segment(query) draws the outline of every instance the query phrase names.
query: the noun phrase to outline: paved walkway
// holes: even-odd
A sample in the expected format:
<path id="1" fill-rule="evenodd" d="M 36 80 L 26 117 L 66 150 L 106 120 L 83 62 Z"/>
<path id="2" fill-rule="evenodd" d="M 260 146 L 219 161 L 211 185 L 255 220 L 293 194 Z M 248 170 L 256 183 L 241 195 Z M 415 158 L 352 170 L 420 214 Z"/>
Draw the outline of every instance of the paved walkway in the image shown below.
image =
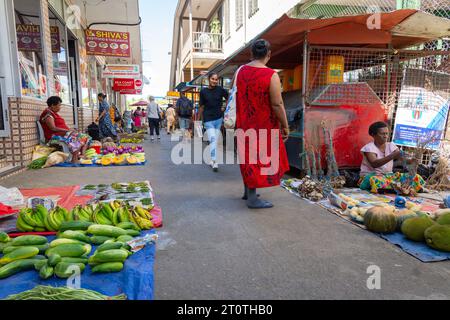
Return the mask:
<path id="1" fill-rule="evenodd" d="M 262 190 L 262 196 L 275 204 L 276 208 L 265 211 L 249 211 L 241 198 L 242 188 L 238 166 L 221 167 L 220 172 L 215 174 L 207 165 L 190 165 L 176 166 L 169 160 L 173 144 L 165 134 L 162 142 L 144 144 L 150 163 L 145 167 L 70 169 L 55 168 L 21 174 L 0 182 L 7 187 L 38 187 L 133 181 L 145 179 L 150 180 L 156 192 L 156 199 L 164 211 L 164 228 L 158 231 L 161 237 L 159 242 L 155 270 L 155 299 L 428 299 L 450 299 L 450 263 L 424 264 L 383 240 L 291 195 L 280 188 Z M 367 268 L 372 265 L 381 267 L 381 290 L 368 290 L 367 285 Z"/>

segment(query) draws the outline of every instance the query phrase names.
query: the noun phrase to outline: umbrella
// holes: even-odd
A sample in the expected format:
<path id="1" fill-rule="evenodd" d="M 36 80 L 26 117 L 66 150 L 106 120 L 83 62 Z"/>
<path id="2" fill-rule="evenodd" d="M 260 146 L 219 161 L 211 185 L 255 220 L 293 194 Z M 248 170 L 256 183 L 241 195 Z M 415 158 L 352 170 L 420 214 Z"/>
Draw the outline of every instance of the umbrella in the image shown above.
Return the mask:
<path id="1" fill-rule="evenodd" d="M 147 106 L 148 104 L 148 102 L 146 101 L 142 101 L 144 100 L 140 101 L 130 105 L 131 106 Z"/>

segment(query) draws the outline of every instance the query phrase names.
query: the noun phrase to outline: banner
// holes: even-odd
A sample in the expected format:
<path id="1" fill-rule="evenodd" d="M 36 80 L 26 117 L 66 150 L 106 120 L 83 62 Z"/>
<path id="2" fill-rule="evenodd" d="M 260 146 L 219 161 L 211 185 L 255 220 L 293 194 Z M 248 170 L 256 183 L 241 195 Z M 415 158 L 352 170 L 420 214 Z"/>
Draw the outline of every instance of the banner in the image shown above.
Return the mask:
<path id="1" fill-rule="evenodd" d="M 394 133 L 394 143 L 404 146 L 413 147 L 417 147 L 418 143 L 422 144 L 426 143 L 427 149 L 438 150 L 445 133 L 445 128 L 449 113 L 450 101 L 435 93 L 420 87 L 404 86 L 400 94 Z"/>
<path id="2" fill-rule="evenodd" d="M 39 25 L 17 24 L 16 29 L 18 49 L 20 51 L 33 51 L 38 52 L 42 51 L 41 40 L 41 33 Z M 61 53 L 61 48 L 59 29 L 57 26 L 50 26 L 52 51 L 54 53 Z"/>
<path id="3" fill-rule="evenodd" d="M 102 73 L 102 77 L 105 78 L 111 78 L 132 79 L 141 79 L 142 77 L 140 71 L 140 66 L 138 65 L 105 65 L 103 68 Z"/>
<path id="4" fill-rule="evenodd" d="M 91 30 L 85 30 L 87 54 L 90 55 L 106 56 L 115 57 L 131 57 L 130 40 L 130 32 L 115 32 L 111 31 Z"/>

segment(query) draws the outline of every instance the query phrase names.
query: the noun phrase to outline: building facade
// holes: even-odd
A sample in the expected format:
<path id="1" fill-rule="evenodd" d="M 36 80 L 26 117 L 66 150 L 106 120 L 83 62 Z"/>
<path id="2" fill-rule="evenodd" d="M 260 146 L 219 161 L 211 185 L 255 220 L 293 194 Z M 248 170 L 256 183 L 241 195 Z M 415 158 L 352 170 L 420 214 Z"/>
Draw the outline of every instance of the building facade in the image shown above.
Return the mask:
<path id="1" fill-rule="evenodd" d="M 30 163 L 34 147 L 39 144 L 40 139 L 36 121 L 46 106 L 46 100 L 49 96 L 58 95 L 63 99 L 63 107 L 60 113 L 70 127 L 83 132 L 96 118 L 98 113 L 97 94 L 101 92 L 108 95 L 108 100 L 120 107 L 124 105 L 125 98 L 112 90 L 112 79 L 102 77 L 102 71 L 107 64 L 135 65 L 142 66 L 139 8 L 138 0 L 107 0 L 93 5 L 81 0 L 0 0 L 0 27 L 2 31 L 0 41 L 0 177 L 22 170 Z M 115 33 L 129 33 L 131 55 L 123 57 L 89 54 L 86 39 L 87 29 L 109 31 Z"/>

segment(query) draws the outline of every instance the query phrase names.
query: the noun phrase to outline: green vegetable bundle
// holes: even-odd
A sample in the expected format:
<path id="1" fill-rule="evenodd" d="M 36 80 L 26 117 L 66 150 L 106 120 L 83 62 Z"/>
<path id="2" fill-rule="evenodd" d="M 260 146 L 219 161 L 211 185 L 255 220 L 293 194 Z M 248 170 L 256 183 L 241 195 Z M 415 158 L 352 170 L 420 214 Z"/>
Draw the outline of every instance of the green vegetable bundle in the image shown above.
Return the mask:
<path id="1" fill-rule="evenodd" d="M 99 293 L 95 291 L 83 289 L 73 289 L 65 287 L 57 288 L 52 287 L 48 286 L 38 286 L 31 290 L 18 294 L 9 296 L 4 300 L 72 300 L 127 300 L 127 298 L 124 294 L 112 297 L 106 296 Z"/>
<path id="2" fill-rule="evenodd" d="M 28 167 L 28 169 L 32 170 L 36 170 L 41 169 L 43 168 L 47 161 L 48 157 L 43 157 L 33 161 Z"/>

